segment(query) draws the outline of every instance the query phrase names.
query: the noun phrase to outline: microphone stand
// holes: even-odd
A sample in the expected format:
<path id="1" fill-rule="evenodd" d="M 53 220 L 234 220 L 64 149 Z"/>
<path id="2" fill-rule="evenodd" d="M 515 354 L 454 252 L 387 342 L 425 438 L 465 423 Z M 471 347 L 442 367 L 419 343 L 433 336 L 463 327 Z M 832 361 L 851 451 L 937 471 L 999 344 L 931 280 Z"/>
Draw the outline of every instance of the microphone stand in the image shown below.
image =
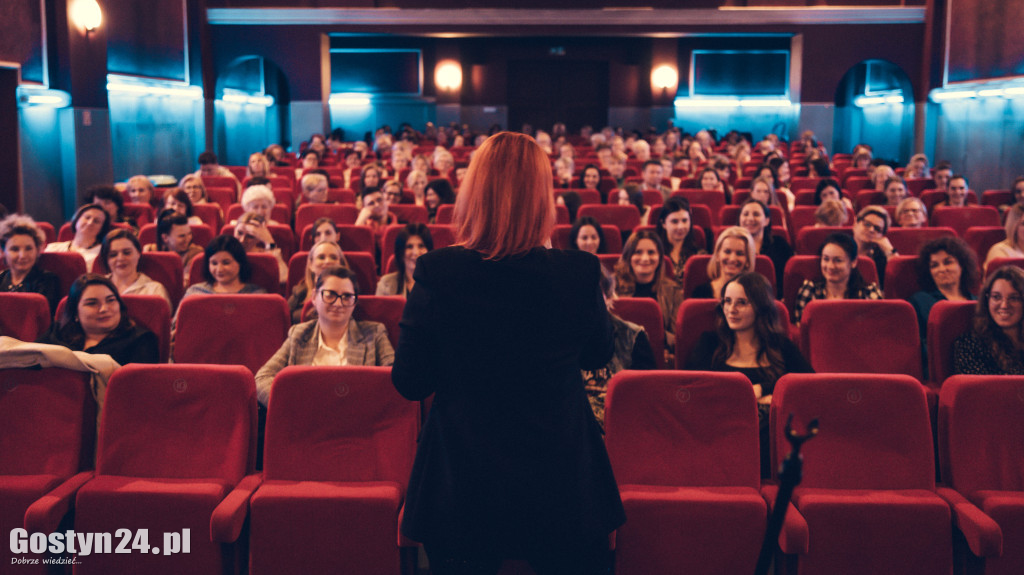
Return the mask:
<path id="1" fill-rule="evenodd" d="M 792 429 L 793 413 L 787 417 L 785 429 L 785 437 L 792 447 L 790 452 L 780 466 L 779 475 L 779 489 L 761 548 L 756 568 L 755 575 L 767 575 L 771 564 L 777 539 L 782 527 L 794 488 L 802 481 L 802 470 L 803 458 L 800 451 L 802 444 L 816 436 L 819 430 L 817 418 L 806 425 L 806 432 L 801 435 Z"/>

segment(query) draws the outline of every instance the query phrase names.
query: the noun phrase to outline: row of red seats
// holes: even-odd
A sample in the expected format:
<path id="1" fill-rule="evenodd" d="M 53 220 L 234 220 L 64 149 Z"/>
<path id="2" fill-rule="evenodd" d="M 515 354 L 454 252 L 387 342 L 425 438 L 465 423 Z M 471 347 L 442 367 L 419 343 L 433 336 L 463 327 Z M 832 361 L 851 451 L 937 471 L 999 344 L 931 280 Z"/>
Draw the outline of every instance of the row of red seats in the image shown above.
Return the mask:
<path id="1" fill-rule="evenodd" d="M 390 368 L 287 368 L 275 380 L 268 414 L 263 473 L 255 473 L 256 407 L 253 376 L 241 367 L 176 365 L 122 367 L 110 379 L 103 408 L 94 468 L 90 466 L 94 409 L 85 375 L 57 369 L 5 371 L 0 406 L 0 441 L 12 448 L 0 450 L 2 521 L 5 530 L 53 533 L 72 506 L 78 533 L 149 529 L 152 546 L 166 543 L 155 534 L 190 532 L 189 554 L 145 553 L 79 555 L 75 573 L 233 573 L 247 550 L 251 572 L 329 572 L 341 562 L 354 572 L 398 574 L 414 543 L 397 535 L 419 424 L 419 406 L 398 396 L 389 382 Z M 914 380 L 898 375 L 785 375 L 776 386 L 770 417 L 772 461 L 777 465 L 788 451 L 782 421 L 796 413 L 798 425 L 817 417 L 821 432 L 803 448 L 803 481 L 794 494 L 779 541 L 780 562 L 806 573 L 952 573 L 954 561 L 984 560 L 987 573 L 1016 573 L 1024 569 L 1024 444 L 1017 439 L 1024 430 L 1024 411 L 1014 407 L 1024 386 L 1022 378 L 959 376 L 949 381 L 940 398 L 939 460 L 946 485 L 935 483 L 932 435 L 924 392 Z M 606 441 L 629 520 L 614 537 L 616 573 L 748 572 L 758 552 L 778 486 L 758 480 L 758 422 L 750 382 L 735 373 L 626 371 L 612 379 L 606 400 Z M 954 537 L 964 537 L 968 546 L 954 555 Z M 0 557 L 7 565 L 14 552 L 6 546 Z"/>

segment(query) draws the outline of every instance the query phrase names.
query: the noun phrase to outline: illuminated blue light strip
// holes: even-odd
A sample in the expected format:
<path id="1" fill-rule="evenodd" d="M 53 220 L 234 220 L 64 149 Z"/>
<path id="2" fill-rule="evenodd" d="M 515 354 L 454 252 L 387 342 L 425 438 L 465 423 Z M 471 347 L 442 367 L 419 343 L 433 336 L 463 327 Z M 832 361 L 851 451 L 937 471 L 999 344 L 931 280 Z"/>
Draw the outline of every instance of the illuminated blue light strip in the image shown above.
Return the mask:
<path id="1" fill-rule="evenodd" d="M 686 98 L 680 97 L 673 102 L 676 108 L 725 108 L 748 107 L 790 107 L 794 104 L 788 99 L 782 98 Z"/>

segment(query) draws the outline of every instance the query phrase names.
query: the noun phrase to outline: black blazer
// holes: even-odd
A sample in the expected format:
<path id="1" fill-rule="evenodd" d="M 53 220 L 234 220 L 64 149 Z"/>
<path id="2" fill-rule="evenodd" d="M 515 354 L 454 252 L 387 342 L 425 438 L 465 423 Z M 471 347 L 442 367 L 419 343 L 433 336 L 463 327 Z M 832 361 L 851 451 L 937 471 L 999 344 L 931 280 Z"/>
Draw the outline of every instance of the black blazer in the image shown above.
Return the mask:
<path id="1" fill-rule="evenodd" d="M 598 368 L 608 363 L 613 351 L 612 325 L 599 289 L 600 265 L 595 256 L 579 251 L 535 249 L 522 256 L 489 261 L 476 251 L 455 247 L 428 252 L 417 261 L 414 286 L 405 305 L 392 381 L 404 397 L 418 401 L 434 393 L 433 405 L 421 436 L 407 496 L 402 533 L 418 541 L 461 548 L 477 545 L 516 545 L 605 535 L 624 522 L 623 509 L 602 438 L 585 393 L 580 370 Z"/>

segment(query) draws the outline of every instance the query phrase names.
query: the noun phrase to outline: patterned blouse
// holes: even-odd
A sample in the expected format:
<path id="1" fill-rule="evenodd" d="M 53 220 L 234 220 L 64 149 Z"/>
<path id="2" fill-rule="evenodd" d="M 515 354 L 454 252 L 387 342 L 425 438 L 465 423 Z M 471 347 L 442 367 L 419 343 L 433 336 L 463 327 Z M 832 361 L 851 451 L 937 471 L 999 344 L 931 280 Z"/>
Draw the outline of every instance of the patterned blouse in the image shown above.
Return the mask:
<path id="1" fill-rule="evenodd" d="M 825 279 L 820 279 L 813 282 L 809 280 L 805 280 L 798 292 L 796 298 L 794 314 L 796 322 L 800 322 L 803 310 L 810 301 L 827 299 L 828 293 Z M 865 285 L 855 293 L 847 295 L 846 299 L 855 299 L 878 300 L 883 299 L 883 294 L 875 282 L 873 282 Z"/>

